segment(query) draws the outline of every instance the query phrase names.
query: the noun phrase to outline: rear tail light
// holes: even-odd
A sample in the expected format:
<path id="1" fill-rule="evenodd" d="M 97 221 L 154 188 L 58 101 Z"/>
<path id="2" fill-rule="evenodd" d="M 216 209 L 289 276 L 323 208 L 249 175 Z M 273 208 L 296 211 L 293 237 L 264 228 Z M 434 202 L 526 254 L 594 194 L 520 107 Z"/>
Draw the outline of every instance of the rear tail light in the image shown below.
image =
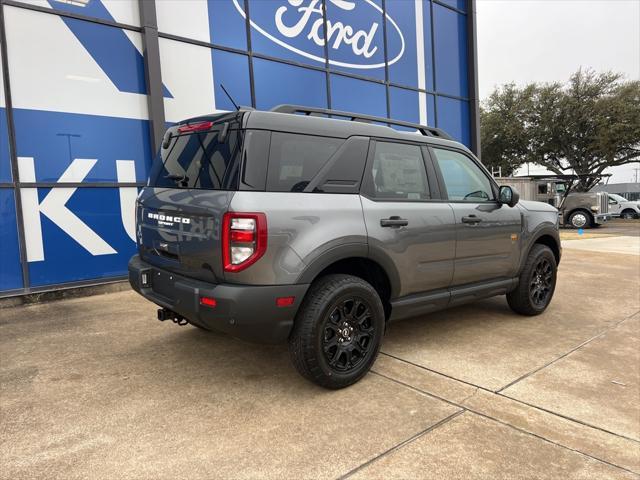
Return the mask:
<path id="1" fill-rule="evenodd" d="M 189 133 L 191 132 L 209 130 L 213 126 L 213 122 L 209 121 L 201 122 L 191 124 L 187 124 L 179 126 L 177 131 L 180 133 Z"/>
<path id="2" fill-rule="evenodd" d="M 265 213 L 250 213 L 228 212 L 224 214 L 223 221 L 222 242 L 224 271 L 231 272 L 237 272 L 245 269 L 257 261 L 265 252 L 267 248 L 267 222 Z"/>
<path id="3" fill-rule="evenodd" d="M 201 297 L 200 300 L 200 304 L 204 306 L 213 307 L 211 308 L 216 307 L 217 303 L 217 302 L 214 298 L 208 297 Z"/>

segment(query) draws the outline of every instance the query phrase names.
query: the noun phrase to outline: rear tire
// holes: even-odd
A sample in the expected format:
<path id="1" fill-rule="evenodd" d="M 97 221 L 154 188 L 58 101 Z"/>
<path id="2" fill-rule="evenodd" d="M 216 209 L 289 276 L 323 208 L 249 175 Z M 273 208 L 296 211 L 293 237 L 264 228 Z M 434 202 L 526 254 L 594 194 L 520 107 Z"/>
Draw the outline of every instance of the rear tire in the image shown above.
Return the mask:
<path id="1" fill-rule="evenodd" d="M 292 362 L 301 375 L 316 384 L 329 389 L 339 389 L 354 384 L 366 374 L 377 357 L 385 327 L 385 316 L 382 303 L 376 291 L 370 284 L 358 277 L 341 274 L 333 274 L 322 277 L 312 284 L 296 316 L 294 327 L 289 339 L 289 349 Z"/>
<path id="2" fill-rule="evenodd" d="M 576 229 L 585 228 L 590 228 L 594 223 L 593 219 L 590 213 L 583 210 L 576 210 L 570 214 L 568 221 L 571 226 Z"/>
<path id="3" fill-rule="evenodd" d="M 630 209 L 628 209 L 621 212 L 621 218 L 624 219 L 635 219 L 639 217 L 637 213 L 634 211 Z"/>
<path id="4" fill-rule="evenodd" d="M 536 243 L 532 248 L 526 260 L 519 278 L 519 283 L 517 288 L 507 294 L 507 300 L 511 309 L 518 314 L 530 316 L 541 314 L 547 308 L 554 294 L 557 276 L 557 263 L 553 253 L 549 247 Z"/>

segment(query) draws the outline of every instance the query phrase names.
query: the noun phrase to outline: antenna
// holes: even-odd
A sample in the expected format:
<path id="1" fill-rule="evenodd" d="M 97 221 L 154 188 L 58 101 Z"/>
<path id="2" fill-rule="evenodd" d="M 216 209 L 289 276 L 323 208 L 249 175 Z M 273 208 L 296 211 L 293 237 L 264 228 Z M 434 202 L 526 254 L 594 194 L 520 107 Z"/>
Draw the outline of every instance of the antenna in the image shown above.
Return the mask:
<path id="1" fill-rule="evenodd" d="M 222 83 L 221 82 L 220 86 L 229 99 L 236 109 L 236 110 L 240 110 L 240 108 L 235 102 Z"/>

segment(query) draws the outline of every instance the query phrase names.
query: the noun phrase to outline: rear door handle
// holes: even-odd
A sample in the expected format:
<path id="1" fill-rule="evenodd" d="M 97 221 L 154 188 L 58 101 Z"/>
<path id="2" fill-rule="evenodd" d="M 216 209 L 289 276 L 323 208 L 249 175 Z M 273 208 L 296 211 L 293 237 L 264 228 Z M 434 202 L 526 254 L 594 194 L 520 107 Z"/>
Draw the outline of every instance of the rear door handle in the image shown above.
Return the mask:
<path id="1" fill-rule="evenodd" d="M 483 220 L 472 213 L 471 215 L 463 217 L 461 218 L 462 223 L 471 224 L 475 224 L 479 223 Z"/>
<path id="2" fill-rule="evenodd" d="M 391 216 L 390 218 L 386 219 L 381 219 L 380 222 L 381 227 L 396 227 L 407 226 L 409 222 L 408 221 L 407 219 L 403 219 L 398 216 Z"/>

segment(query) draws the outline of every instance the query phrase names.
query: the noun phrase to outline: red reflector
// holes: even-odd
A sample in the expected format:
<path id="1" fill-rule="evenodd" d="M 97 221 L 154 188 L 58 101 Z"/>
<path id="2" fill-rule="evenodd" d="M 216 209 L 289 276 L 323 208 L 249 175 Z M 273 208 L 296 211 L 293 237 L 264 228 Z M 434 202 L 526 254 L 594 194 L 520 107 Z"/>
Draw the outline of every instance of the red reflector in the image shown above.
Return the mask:
<path id="1" fill-rule="evenodd" d="M 249 231 L 231 230 L 231 242 L 254 242 L 254 231 Z"/>
<path id="2" fill-rule="evenodd" d="M 213 122 L 209 121 L 206 122 L 202 122 L 180 126 L 178 129 L 178 133 L 185 133 L 197 131 L 208 130 L 213 126 Z"/>
<path id="3" fill-rule="evenodd" d="M 216 300 L 212 298 L 206 297 L 201 297 L 200 300 L 200 304 L 206 306 L 211 307 L 215 307 L 217 304 Z"/>
<path id="4" fill-rule="evenodd" d="M 280 297 L 276 298 L 276 305 L 279 307 L 284 307 L 293 305 L 295 298 L 294 296 L 290 296 L 288 297 Z"/>

